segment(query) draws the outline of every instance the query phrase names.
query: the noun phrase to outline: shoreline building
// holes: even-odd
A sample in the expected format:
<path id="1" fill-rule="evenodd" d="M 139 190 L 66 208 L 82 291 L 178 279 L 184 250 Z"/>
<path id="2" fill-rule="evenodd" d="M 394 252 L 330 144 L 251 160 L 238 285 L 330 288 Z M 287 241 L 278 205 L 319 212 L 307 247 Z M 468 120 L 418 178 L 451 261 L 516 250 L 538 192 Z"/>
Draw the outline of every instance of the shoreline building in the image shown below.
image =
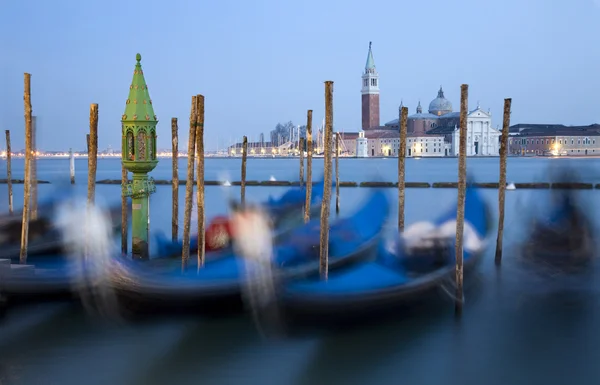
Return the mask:
<path id="1" fill-rule="evenodd" d="M 515 155 L 530 156 L 596 156 L 600 155 L 600 124 L 593 124 L 586 126 L 567 126 L 560 124 L 517 124 L 509 127 L 510 133 L 508 147 L 509 154 Z"/>

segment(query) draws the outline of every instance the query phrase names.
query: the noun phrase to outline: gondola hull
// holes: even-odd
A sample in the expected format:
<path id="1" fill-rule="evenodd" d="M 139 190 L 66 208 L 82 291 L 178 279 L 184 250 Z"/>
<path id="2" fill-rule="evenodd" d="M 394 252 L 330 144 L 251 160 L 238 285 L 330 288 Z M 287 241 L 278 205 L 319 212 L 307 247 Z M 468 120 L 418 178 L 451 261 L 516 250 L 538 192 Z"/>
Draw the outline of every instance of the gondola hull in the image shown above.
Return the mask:
<path id="1" fill-rule="evenodd" d="M 337 327 L 343 325 L 353 325 L 358 322 L 377 321 L 383 316 L 401 310 L 405 310 L 407 305 L 432 299 L 449 290 L 453 292 L 455 272 L 454 262 L 455 258 L 454 241 L 450 236 L 442 246 L 430 246 L 409 247 L 407 241 L 401 236 L 396 245 L 390 249 L 389 245 L 379 245 L 379 252 L 376 260 L 360 263 L 349 269 L 341 270 L 331 273 L 327 282 L 320 281 L 315 279 L 292 282 L 282 288 L 278 301 L 287 326 L 300 326 Z M 473 247 L 466 242 L 464 250 L 464 272 L 467 278 L 481 261 L 486 241 L 492 226 L 490 209 L 475 190 L 470 188 L 467 193 L 465 220 L 479 236 L 477 245 Z M 456 215 L 455 208 L 436 221 L 436 229 L 444 228 Z M 437 256 L 431 259 L 431 255 Z M 422 260 L 418 258 L 430 258 Z"/>
<path id="2" fill-rule="evenodd" d="M 60 230 L 53 225 L 51 218 L 55 215 L 55 211 L 51 211 L 47 214 L 41 213 L 42 215 L 35 220 L 30 221 L 29 236 L 29 240 L 27 248 L 27 260 L 28 264 L 43 266 L 45 264 L 49 262 L 51 265 L 55 265 L 56 260 L 63 259 L 66 252 L 66 246 L 62 238 Z M 0 259 L 10 259 L 12 263 L 19 263 L 20 253 L 20 235 L 22 227 L 21 220 L 16 220 L 12 223 L 5 226 L 10 226 L 10 230 L 0 229 L 0 231 L 9 231 L 19 235 L 19 241 L 0 244 Z M 121 213 L 122 211 L 120 206 L 113 206 L 108 211 L 113 233 L 116 234 L 121 230 Z"/>
<path id="3" fill-rule="evenodd" d="M 193 265 L 186 274 L 182 274 L 178 265 L 159 273 L 148 265 L 117 262 L 111 275 L 113 279 L 111 285 L 120 299 L 122 307 L 140 314 L 184 311 L 188 312 L 210 314 L 236 312 L 241 310 L 243 290 L 254 279 L 244 274 L 246 262 L 232 253 L 230 256 L 208 263 L 198 271 Z M 365 205 L 354 216 L 336 221 L 330 228 L 330 249 L 329 266 L 331 270 L 347 267 L 366 259 L 375 258 L 378 245 L 381 241 L 385 223 L 389 210 L 389 201 L 382 191 L 374 191 Z M 291 231 L 287 239 L 274 247 L 273 280 L 276 285 L 296 279 L 308 278 L 319 274 L 319 242 L 320 228 L 318 219 L 307 224 Z"/>
<path id="4" fill-rule="evenodd" d="M 90 261 L 85 261 L 82 256 L 74 256 L 64 252 L 58 254 L 35 254 L 28 256 L 28 264 L 35 265 L 35 272 L 26 274 L 11 274 L 6 278 L 0 290 L 11 298 L 21 300 L 29 298 L 34 301 L 51 298 L 59 298 L 72 297 L 88 290 L 85 286 L 96 285 L 98 281 L 104 279 L 105 271 L 98 271 L 98 263 L 106 264 L 110 261 L 96 261 L 93 255 Z M 272 215 L 274 222 L 288 227 L 277 231 L 277 242 L 282 241 L 293 228 L 293 223 L 286 223 L 281 217 L 285 216 L 289 222 L 290 218 L 296 218 L 294 223 L 299 224 L 303 223 L 301 219 L 303 214 L 302 210 L 305 200 L 305 189 L 292 188 L 279 199 L 270 199 L 264 204 Z M 122 262 L 145 271 L 159 270 L 175 266 L 181 266 L 181 243 L 164 242 L 158 248 L 160 254 L 148 261 L 135 262 L 119 257 L 114 258 L 117 267 Z M 234 251 L 229 247 L 206 254 L 206 261 L 211 262 L 230 257 Z M 320 208 L 324 183 L 317 183 L 313 186 L 312 195 L 313 209 Z M 119 206 L 118 212 L 111 212 L 111 217 L 118 217 L 120 225 L 121 210 Z M 11 262 L 18 263 L 18 258 Z M 65 247 L 61 243 L 60 248 Z"/>

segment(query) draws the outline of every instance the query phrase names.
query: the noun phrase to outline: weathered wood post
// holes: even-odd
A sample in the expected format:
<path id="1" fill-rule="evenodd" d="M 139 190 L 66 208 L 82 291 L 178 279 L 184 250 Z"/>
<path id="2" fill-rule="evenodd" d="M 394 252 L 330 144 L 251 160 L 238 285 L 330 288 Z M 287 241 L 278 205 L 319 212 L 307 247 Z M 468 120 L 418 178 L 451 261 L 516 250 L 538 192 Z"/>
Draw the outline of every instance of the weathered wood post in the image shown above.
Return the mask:
<path id="1" fill-rule="evenodd" d="M 138 260 L 145 260 L 149 258 L 149 196 L 156 191 L 154 180 L 147 175 L 156 167 L 158 161 L 156 154 L 156 128 L 159 120 L 155 114 L 141 64 L 141 56 L 138 52 L 136 56 L 136 63 L 124 114 L 121 121 L 122 125 L 123 150 L 122 161 L 126 169 L 132 173 L 132 182 L 128 181 L 123 193 L 131 198 L 132 210 L 132 258 Z"/>
<path id="2" fill-rule="evenodd" d="M 30 219 L 36 220 L 38 216 L 38 193 L 37 170 L 37 139 L 36 141 L 37 133 L 37 117 L 32 115 L 32 146 L 31 169 L 31 206 Z"/>
<path id="3" fill-rule="evenodd" d="M 498 228 L 495 261 L 496 265 L 500 265 L 502 258 L 503 236 L 503 231 L 505 212 L 505 201 L 506 181 L 507 163 L 508 141 L 511 107 L 511 98 L 504 99 L 503 126 L 500 147 L 500 165 L 499 188 L 499 207 Z"/>
<path id="4" fill-rule="evenodd" d="M 32 116 L 31 93 L 31 74 L 25 72 L 24 77 L 24 112 L 25 120 L 25 155 L 24 190 L 24 197 L 22 215 L 21 247 L 20 250 L 20 264 L 27 264 L 28 239 L 29 227 L 30 205 L 31 181 L 31 167 L 32 145 Z"/>
<path id="5" fill-rule="evenodd" d="M 126 168 L 122 162 L 122 172 L 121 185 L 122 189 L 121 200 L 121 206 L 122 210 L 121 217 L 121 247 L 122 255 L 125 256 L 127 255 L 128 245 L 128 221 L 127 198 L 128 194 L 126 193 L 128 184 L 128 172 Z"/>
<path id="6" fill-rule="evenodd" d="M 406 152 L 407 130 L 407 124 L 408 108 L 401 106 L 399 113 L 399 134 L 400 140 L 398 154 L 398 231 L 403 233 L 405 222 L 405 164 Z"/>
<path id="7" fill-rule="evenodd" d="M 304 138 L 299 138 L 299 158 L 300 164 L 299 183 L 302 188 L 304 181 L 304 142 L 305 144 Z"/>
<path id="8" fill-rule="evenodd" d="M 460 124 L 459 154 L 458 171 L 458 192 L 457 209 L 456 232 L 455 254 L 456 256 L 456 299 L 455 308 L 456 314 L 461 314 L 463 302 L 463 245 L 464 223 L 465 208 L 466 186 L 466 167 L 467 133 L 468 90 L 468 84 L 461 84 Z"/>
<path id="9" fill-rule="evenodd" d="M 322 204 L 321 208 L 320 229 L 320 277 L 325 280 L 328 278 L 328 257 L 329 235 L 329 223 L 331 196 L 332 180 L 332 146 L 333 124 L 333 81 L 325 81 L 325 118 L 324 153 L 324 187 Z"/>
<path id="10" fill-rule="evenodd" d="M 13 213 L 13 196 L 12 175 L 11 163 L 12 155 L 10 135 L 10 130 L 5 130 L 6 139 L 7 153 L 7 176 L 8 194 L 9 214 L 12 215 Z"/>
<path id="11" fill-rule="evenodd" d="M 175 242 L 178 238 L 178 218 L 179 208 L 178 210 L 179 196 L 179 187 L 178 164 L 178 120 L 174 116 L 171 121 L 172 145 L 172 241 Z"/>
<path id="12" fill-rule="evenodd" d="M 88 202 L 88 208 L 95 203 L 95 184 L 97 171 L 98 133 L 97 131 L 98 127 L 98 104 L 92 103 L 90 106 L 90 129 L 89 140 L 88 163 L 88 192 L 87 196 Z"/>
<path id="13" fill-rule="evenodd" d="M 313 148 L 312 133 L 312 110 L 307 110 L 307 126 L 306 130 L 307 136 L 307 144 L 306 177 L 306 196 L 305 209 L 304 220 L 306 224 L 310 219 L 310 212 L 312 189 L 312 152 Z"/>
<path id="14" fill-rule="evenodd" d="M 187 166 L 185 201 L 184 212 L 182 262 L 182 271 L 186 270 L 188 264 L 190 252 L 190 235 L 191 217 L 194 177 L 195 147 L 197 104 L 197 96 L 192 96 L 188 145 Z"/>
<path id="15" fill-rule="evenodd" d="M 197 270 L 204 266 L 205 260 L 205 196 L 204 181 L 205 177 L 204 158 L 204 128 L 205 106 L 205 99 L 203 95 L 199 94 L 197 96 L 196 130 L 195 137 L 197 156 L 196 176 L 197 182 L 197 216 L 198 230 L 197 237 L 198 241 L 197 266 Z"/>
<path id="16" fill-rule="evenodd" d="M 242 146 L 242 154 L 241 177 L 241 205 L 244 206 L 245 204 L 245 193 L 246 177 L 246 173 L 247 151 L 247 144 L 248 146 L 247 137 L 243 135 Z"/>
<path id="17" fill-rule="evenodd" d="M 75 184 L 75 159 L 74 154 L 72 148 L 70 148 L 69 151 L 69 160 L 70 178 L 70 182 L 71 184 Z"/>
<path id="18" fill-rule="evenodd" d="M 340 134 L 336 132 L 335 137 L 335 152 L 336 150 L 335 157 L 335 177 L 336 191 L 335 189 L 336 197 L 336 201 L 335 206 L 336 212 L 339 216 L 339 208 L 340 210 L 339 203 L 339 154 L 340 150 L 339 146 Z"/>
<path id="19" fill-rule="evenodd" d="M 87 150 L 88 156 L 89 158 L 90 146 L 90 134 L 86 134 Z"/>

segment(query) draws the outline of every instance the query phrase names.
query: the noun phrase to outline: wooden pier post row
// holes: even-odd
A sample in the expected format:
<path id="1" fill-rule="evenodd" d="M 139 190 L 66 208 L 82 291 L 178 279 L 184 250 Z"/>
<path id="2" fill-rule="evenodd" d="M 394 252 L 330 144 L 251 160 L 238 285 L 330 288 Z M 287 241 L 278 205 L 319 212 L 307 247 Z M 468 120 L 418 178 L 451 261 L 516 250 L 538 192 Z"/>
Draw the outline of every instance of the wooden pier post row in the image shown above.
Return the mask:
<path id="1" fill-rule="evenodd" d="M 333 124 L 333 81 L 325 81 L 325 122 L 324 145 L 324 189 L 321 209 L 320 228 L 320 277 L 326 280 L 328 277 L 328 254 L 329 232 L 329 223 L 331 196 L 332 180 L 332 146 Z"/>
<path id="2" fill-rule="evenodd" d="M 204 181 L 205 177 L 204 158 L 204 127 L 205 105 L 205 99 L 203 95 L 197 94 L 196 130 L 195 136 L 197 156 L 196 176 L 197 184 L 197 215 L 198 231 L 197 235 L 198 243 L 197 267 L 199 269 L 204 266 L 205 260 L 205 196 Z"/>
<path id="3" fill-rule="evenodd" d="M 172 241 L 175 242 L 178 238 L 178 218 L 179 208 L 178 210 L 179 196 L 179 187 L 178 164 L 178 120 L 174 116 L 171 120 L 172 146 Z"/>
<path id="4" fill-rule="evenodd" d="M 12 174 L 12 167 L 11 163 L 12 157 L 12 151 L 11 147 L 10 132 L 9 130 L 5 130 L 6 139 L 7 155 L 7 160 L 6 158 L 7 166 L 7 174 L 8 196 L 9 214 L 12 215 L 14 211 L 13 210 L 13 197 Z"/>
<path id="5" fill-rule="evenodd" d="M 188 264 L 190 252 L 190 235 L 191 217 L 194 177 L 195 145 L 196 125 L 197 103 L 197 96 L 192 96 L 188 145 L 187 169 L 186 180 L 184 215 L 184 220 L 182 252 L 182 272 L 186 269 Z"/>
<path id="6" fill-rule="evenodd" d="M 507 164 L 508 142 L 509 128 L 510 124 L 511 102 L 511 98 L 506 98 L 504 101 L 503 124 L 500 148 L 500 166 L 499 187 L 498 191 L 499 197 L 499 205 L 498 228 L 495 258 L 496 265 L 500 265 L 502 259 L 503 235 L 505 212 L 505 201 Z"/>
<path id="7" fill-rule="evenodd" d="M 312 110 L 307 110 L 307 126 L 306 130 L 307 140 L 307 144 L 306 177 L 306 197 L 304 219 L 305 223 L 309 221 L 310 217 L 310 212 L 312 189 L 312 153 L 313 149 L 312 132 Z"/>
<path id="8" fill-rule="evenodd" d="M 466 186 L 466 158 L 467 136 L 468 87 L 468 84 L 461 84 L 460 120 L 459 156 L 458 169 L 458 192 L 457 209 L 456 232 L 455 254 L 456 258 L 456 294 L 455 311 L 458 316 L 462 313 L 463 298 L 463 245 L 464 223 L 465 208 Z"/>
<path id="9" fill-rule="evenodd" d="M 398 154 L 398 231 L 403 233 L 405 222 L 405 162 L 406 152 L 407 130 L 407 124 L 408 108 L 401 106 L 399 113 L 399 134 L 400 140 Z"/>
<path id="10" fill-rule="evenodd" d="M 31 178 L 32 124 L 31 85 L 31 74 L 25 72 L 24 77 L 24 106 L 25 128 L 25 149 L 24 196 L 22 215 L 22 223 L 20 255 L 20 264 L 27 264 L 28 241 L 30 210 Z"/>
<path id="11" fill-rule="evenodd" d="M 241 190 L 241 196 L 240 201 L 242 206 L 246 205 L 245 204 L 245 195 L 246 177 L 246 173 L 247 151 L 247 147 L 248 145 L 247 136 L 243 136 L 242 145 L 242 154 L 241 177 L 241 184 L 240 182 L 241 187 L 240 192 Z"/>

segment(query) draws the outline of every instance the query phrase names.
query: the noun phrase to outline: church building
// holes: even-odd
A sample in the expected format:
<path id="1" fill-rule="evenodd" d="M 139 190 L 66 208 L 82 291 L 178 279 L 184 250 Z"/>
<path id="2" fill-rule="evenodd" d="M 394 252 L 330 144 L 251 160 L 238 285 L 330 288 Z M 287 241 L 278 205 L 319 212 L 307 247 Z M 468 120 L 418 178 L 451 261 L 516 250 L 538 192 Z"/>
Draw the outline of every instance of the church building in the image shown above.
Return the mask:
<path id="1" fill-rule="evenodd" d="M 423 112 L 420 100 L 416 108 L 416 113 L 408 116 L 407 125 L 407 143 L 406 156 L 432 157 L 457 156 L 459 152 L 459 129 L 460 111 L 454 112 L 452 104 L 449 100 L 445 98 L 443 89 L 440 85 L 437 95 L 429 104 L 427 112 Z M 360 149 L 361 157 L 368 156 L 398 156 L 399 146 L 399 124 L 397 118 L 380 126 L 380 103 L 379 74 L 376 68 L 373 56 L 372 45 L 370 41 L 365 67 L 361 77 L 362 82 L 361 93 L 361 107 L 362 133 L 352 132 L 341 133 L 345 148 L 349 149 L 352 155 L 358 155 L 358 138 L 361 137 Z M 501 134 L 500 130 L 492 127 L 492 112 L 481 109 L 478 103 L 476 108 L 468 112 L 467 119 L 467 156 L 499 156 L 499 142 Z M 364 139 L 368 140 L 365 154 Z"/>

